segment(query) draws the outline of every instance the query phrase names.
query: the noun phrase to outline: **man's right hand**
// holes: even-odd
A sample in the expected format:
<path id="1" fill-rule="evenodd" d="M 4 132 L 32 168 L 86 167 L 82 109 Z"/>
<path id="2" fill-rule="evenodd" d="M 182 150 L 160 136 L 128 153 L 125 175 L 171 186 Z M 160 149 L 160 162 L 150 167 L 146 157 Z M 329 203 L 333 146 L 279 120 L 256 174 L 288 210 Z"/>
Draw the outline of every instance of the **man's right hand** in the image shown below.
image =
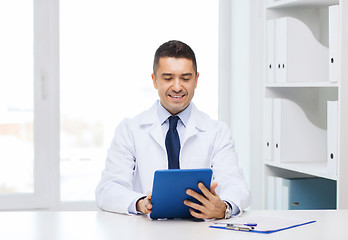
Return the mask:
<path id="1" fill-rule="evenodd" d="M 136 204 L 136 210 L 141 212 L 145 214 L 148 214 L 152 212 L 152 203 L 151 205 L 152 192 L 148 193 L 147 197 L 139 199 Z"/>

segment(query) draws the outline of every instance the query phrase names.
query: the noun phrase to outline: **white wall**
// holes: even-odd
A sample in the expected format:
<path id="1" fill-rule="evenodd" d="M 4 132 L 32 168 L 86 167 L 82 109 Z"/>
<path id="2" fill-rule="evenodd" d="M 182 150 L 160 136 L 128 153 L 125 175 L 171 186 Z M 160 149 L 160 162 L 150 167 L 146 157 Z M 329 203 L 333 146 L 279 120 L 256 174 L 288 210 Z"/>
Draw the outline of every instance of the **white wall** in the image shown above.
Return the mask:
<path id="1" fill-rule="evenodd" d="M 245 1 L 235 0 L 220 0 L 220 21 L 230 21 L 220 23 L 220 67 L 219 71 L 220 75 L 220 119 L 229 124 L 236 144 L 236 149 L 239 156 L 239 164 L 243 169 L 251 190 L 253 201 L 251 207 L 253 209 L 262 209 L 263 205 L 262 188 L 262 124 L 262 100 L 263 90 L 262 86 L 264 77 L 263 68 L 263 19 L 262 0 L 249 0 Z"/>
<path id="2" fill-rule="evenodd" d="M 252 207 L 254 209 L 261 209 L 264 207 L 263 200 L 263 189 L 262 185 L 263 181 L 263 160 L 262 156 L 263 152 L 263 142 L 262 138 L 263 128 L 263 108 L 264 90 L 263 85 L 265 77 L 265 73 L 264 68 L 265 64 L 264 57 L 264 20 L 263 0 L 250 0 L 249 10 L 250 14 L 249 31 L 250 31 L 249 36 L 251 40 L 249 44 L 250 72 L 249 78 L 250 120 L 250 159 L 249 161 L 251 181 L 251 190 L 254 196 Z"/>

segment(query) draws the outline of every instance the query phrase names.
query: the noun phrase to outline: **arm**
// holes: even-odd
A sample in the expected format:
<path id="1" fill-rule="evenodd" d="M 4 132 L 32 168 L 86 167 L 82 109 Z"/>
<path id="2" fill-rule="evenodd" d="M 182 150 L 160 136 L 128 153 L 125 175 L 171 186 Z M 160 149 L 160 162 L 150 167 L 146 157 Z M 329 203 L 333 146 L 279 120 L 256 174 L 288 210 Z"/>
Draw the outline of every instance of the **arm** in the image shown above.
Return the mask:
<path id="1" fill-rule="evenodd" d="M 127 121 L 123 121 L 117 128 L 115 132 L 115 136 L 108 151 L 108 157 L 107 155 L 105 170 L 103 171 L 102 178 L 96 189 L 96 199 L 98 207 L 104 210 L 114 212 L 129 214 L 128 209 L 131 203 L 143 197 L 143 194 L 133 191 L 133 176 L 136 166 L 134 146 L 133 140 L 128 127 Z"/>
<path id="2" fill-rule="evenodd" d="M 200 205 L 187 201 L 186 200 L 185 204 L 196 210 L 200 211 L 202 213 L 198 213 L 192 210 L 191 213 L 194 217 L 205 218 L 224 218 L 226 207 L 225 200 L 233 206 L 232 209 L 235 214 L 242 213 L 240 212 L 250 204 L 250 194 L 246 182 L 242 173 L 238 166 L 236 154 L 234 148 L 234 144 L 227 125 L 221 124 L 219 129 L 217 132 L 214 140 L 211 160 L 211 164 L 214 174 L 214 180 L 220 184 L 213 183 L 208 191 L 203 184 L 199 187 L 203 194 L 203 196 L 191 190 L 188 190 L 188 194 L 198 200 L 202 204 Z"/>
<path id="3" fill-rule="evenodd" d="M 239 209 L 241 214 L 244 208 L 246 208 L 250 205 L 251 199 L 249 188 L 246 181 L 241 168 L 238 165 L 238 158 L 236 153 L 235 148 L 234 142 L 231 135 L 230 130 L 226 124 L 222 124 L 221 128 L 217 135 L 214 145 L 214 152 L 212 158 L 212 167 L 214 174 L 214 181 L 218 182 L 219 186 L 217 187 L 216 192 L 222 200 L 227 201 L 236 205 Z"/>

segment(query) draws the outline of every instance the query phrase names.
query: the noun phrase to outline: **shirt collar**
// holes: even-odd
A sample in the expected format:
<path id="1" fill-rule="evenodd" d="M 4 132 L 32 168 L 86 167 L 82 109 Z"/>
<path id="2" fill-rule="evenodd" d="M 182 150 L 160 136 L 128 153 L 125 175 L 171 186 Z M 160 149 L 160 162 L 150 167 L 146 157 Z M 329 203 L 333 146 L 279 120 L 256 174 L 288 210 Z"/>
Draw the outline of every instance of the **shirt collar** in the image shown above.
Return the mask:
<path id="1" fill-rule="evenodd" d="M 192 104 L 191 101 L 187 108 L 183 111 L 177 114 L 176 116 L 178 116 L 185 127 L 186 127 L 190 117 L 192 108 Z M 158 103 L 158 115 L 161 125 L 165 124 L 164 123 L 172 114 L 165 109 L 160 102 L 159 100 Z"/>

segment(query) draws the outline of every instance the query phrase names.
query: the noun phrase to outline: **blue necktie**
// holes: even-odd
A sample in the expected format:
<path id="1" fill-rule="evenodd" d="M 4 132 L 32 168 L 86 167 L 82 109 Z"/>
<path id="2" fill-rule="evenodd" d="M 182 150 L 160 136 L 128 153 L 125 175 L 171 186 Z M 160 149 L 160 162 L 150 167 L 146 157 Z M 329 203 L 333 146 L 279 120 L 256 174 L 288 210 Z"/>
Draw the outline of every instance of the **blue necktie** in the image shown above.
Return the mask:
<path id="1" fill-rule="evenodd" d="M 168 161 L 168 169 L 178 169 L 180 168 L 179 163 L 180 143 L 180 141 L 178 133 L 176 127 L 177 129 L 177 123 L 179 119 L 179 117 L 175 116 L 171 116 L 167 119 L 169 119 L 169 128 L 166 136 L 165 143 L 167 151 Z"/>

